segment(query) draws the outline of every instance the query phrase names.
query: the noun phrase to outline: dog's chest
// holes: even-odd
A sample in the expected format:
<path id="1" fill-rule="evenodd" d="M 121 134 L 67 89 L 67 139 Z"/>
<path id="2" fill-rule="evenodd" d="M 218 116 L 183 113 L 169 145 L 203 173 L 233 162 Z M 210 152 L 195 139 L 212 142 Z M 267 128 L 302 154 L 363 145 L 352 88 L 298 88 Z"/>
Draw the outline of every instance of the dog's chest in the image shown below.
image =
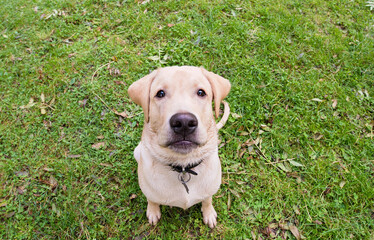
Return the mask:
<path id="1" fill-rule="evenodd" d="M 195 168 L 197 175 L 187 174 L 184 175 L 184 185 L 181 179 L 181 173 L 176 172 L 169 166 L 144 164 L 140 162 L 138 170 L 139 178 L 139 184 L 143 192 L 148 199 L 159 204 L 180 207 L 184 209 L 191 207 L 191 206 L 200 202 L 216 193 L 219 188 L 221 180 L 221 172 L 220 163 L 217 155 L 217 161 L 202 165 Z"/>

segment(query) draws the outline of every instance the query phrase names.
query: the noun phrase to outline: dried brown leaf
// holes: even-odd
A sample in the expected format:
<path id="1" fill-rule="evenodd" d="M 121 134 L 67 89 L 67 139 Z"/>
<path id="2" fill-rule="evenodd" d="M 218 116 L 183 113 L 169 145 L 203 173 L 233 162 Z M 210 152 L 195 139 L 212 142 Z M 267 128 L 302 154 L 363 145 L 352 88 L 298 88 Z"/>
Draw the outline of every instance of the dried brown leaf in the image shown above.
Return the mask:
<path id="1" fill-rule="evenodd" d="M 118 85 L 125 85 L 127 84 L 122 81 L 120 81 L 114 80 L 114 83 Z"/>
<path id="2" fill-rule="evenodd" d="M 6 214 L 5 215 L 6 218 L 10 218 L 15 215 L 15 211 L 11 211 L 13 212 L 10 212 Z"/>
<path id="3" fill-rule="evenodd" d="M 301 214 L 299 208 L 298 207 L 294 205 L 293 208 L 294 212 L 298 215 L 300 215 Z"/>
<path id="4" fill-rule="evenodd" d="M 260 127 L 265 131 L 270 131 L 270 127 L 266 125 L 262 124 L 261 125 Z"/>
<path id="5" fill-rule="evenodd" d="M 113 165 L 108 163 L 100 163 L 101 166 L 110 167 L 114 166 Z"/>
<path id="6" fill-rule="evenodd" d="M 318 98 L 314 98 L 310 100 L 318 102 L 322 102 L 324 101 Z"/>
<path id="7" fill-rule="evenodd" d="M 330 187 L 326 187 L 326 188 L 323 193 L 323 195 L 327 196 L 325 195 L 327 195 L 331 192 L 331 188 Z"/>
<path id="8" fill-rule="evenodd" d="M 99 142 L 94 144 L 91 146 L 91 147 L 95 149 L 99 149 L 105 147 L 105 142 Z"/>
<path id="9" fill-rule="evenodd" d="M 7 201 L 3 200 L 1 200 L 0 203 L 0 207 L 8 206 L 7 205 Z"/>
<path id="10" fill-rule="evenodd" d="M 21 177 L 25 176 L 25 177 L 29 175 L 30 174 L 26 171 L 18 171 L 14 173 L 18 176 L 23 176 Z"/>
<path id="11" fill-rule="evenodd" d="M 232 189 L 229 189 L 232 194 L 236 196 L 236 197 L 240 199 L 241 198 L 240 194 L 236 191 Z"/>
<path id="12" fill-rule="evenodd" d="M 45 97 L 44 93 L 41 93 L 41 94 L 40 98 L 42 103 L 45 103 Z"/>
<path id="13" fill-rule="evenodd" d="M 124 118 L 128 118 L 128 116 L 126 112 L 125 111 L 121 113 L 120 113 L 115 110 L 114 111 L 115 114 L 120 116 Z"/>
<path id="14" fill-rule="evenodd" d="M 50 185 L 52 189 L 56 188 L 58 184 L 57 180 L 52 176 L 51 175 L 49 181 L 49 185 Z"/>
<path id="15" fill-rule="evenodd" d="M 78 101 L 78 102 L 81 108 L 82 106 L 84 108 L 86 104 L 88 99 L 86 99 L 82 100 Z"/>
<path id="16" fill-rule="evenodd" d="M 34 104 L 34 99 L 32 98 L 30 98 L 29 103 L 26 105 L 20 106 L 21 109 L 26 109 L 30 108 L 36 104 L 35 102 Z"/>
<path id="17" fill-rule="evenodd" d="M 24 194 L 25 190 L 25 186 L 19 186 L 21 187 L 17 187 L 17 193 L 21 195 Z"/>
<path id="18" fill-rule="evenodd" d="M 313 222 L 319 225 L 320 225 L 324 224 L 320 221 L 318 220 L 317 220 L 313 221 Z"/>
<path id="19" fill-rule="evenodd" d="M 319 140 L 323 138 L 325 136 L 319 133 L 315 133 L 317 134 L 313 135 L 313 139 L 318 141 Z"/>
<path id="20" fill-rule="evenodd" d="M 338 103 L 336 99 L 334 99 L 332 100 L 333 104 L 332 102 L 332 108 L 335 109 L 337 105 L 337 103 Z"/>
<path id="21" fill-rule="evenodd" d="M 290 225 L 289 227 L 291 232 L 297 240 L 301 240 L 301 236 L 299 232 L 299 231 L 295 225 Z"/>

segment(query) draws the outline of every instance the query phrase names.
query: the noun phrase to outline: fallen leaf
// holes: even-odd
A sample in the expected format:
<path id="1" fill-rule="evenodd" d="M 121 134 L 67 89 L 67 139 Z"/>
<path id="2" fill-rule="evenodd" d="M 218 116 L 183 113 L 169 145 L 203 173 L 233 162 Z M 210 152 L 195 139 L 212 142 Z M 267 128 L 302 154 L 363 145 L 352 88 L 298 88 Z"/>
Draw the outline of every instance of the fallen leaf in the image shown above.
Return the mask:
<path id="1" fill-rule="evenodd" d="M 346 181 L 341 181 L 339 184 L 340 188 L 343 188 L 346 183 Z"/>
<path id="2" fill-rule="evenodd" d="M 175 24 L 170 24 L 170 23 L 166 25 L 169 27 L 173 27 L 174 25 Z"/>
<path id="3" fill-rule="evenodd" d="M 252 229 L 251 233 L 252 239 L 255 240 L 257 239 L 256 235 Z"/>
<path id="4" fill-rule="evenodd" d="M 98 137 L 97 135 L 97 139 L 101 139 L 99 140 L 104 139 L 104 136 L 103 135 L 99 135 Z"/>
<path id="5" fill-rule="evenodd" d="M 318 98 L 314 98 L 310 100 L 318 102 L 322 102 L 324 101 Z"/>
<path id="6" fill-rule="evenodd" d="M 18 171 L 14 173 L 18 176 L 25 177 L 23 176 L 27 176 L 30 174 L 26 171 Z"/>
<path id="7" fill-rule="evenodd" d="M 227 206 L 227 210 L 230 210 L 231 206 L 231 196 L 230 198 L 231 194 L 228 194 Z"/>
<path id="8" fill-rule="evenodd" d="M 314 135 L 313 138 L 315 140 L 319 140 L 323 138 L 325 136 L 319 133 L 318 133 Z"/>
<path id="9" fill-rule="evenodd" d="M 292 160 L 288 160 L 291 165 L 298 167 L 302 167 L 305 165 L 302 165 L 302 164 Z"/>
<path id="10" fill-rule="evenodd" d="M 15 211 L 14 211 L 7 213 L 5 216 L 6 218 L 10 218 L 15 215 Z"/>
<path id="11" fill-rule="evenodd" d="M 278 224 L 281 229 L 284 230 L 289 230 L 290 229 L 288 224 L 283 222 L 284 223 L 280 223 Z"/>
<path id="12" fill-rule="evenodd" d="M 120 81 L 114 80 L 114 83 L 118 85 L 125 85 L 127 84 L 122 81 Z"/>
<path id="13" fill-rule="evenodd" d="M 25 186 L 19 186 L 21 187 L 17 187 L 17 193 L 21 195 L 24 194 L 25 190 Z"/>
<path id="14" fill-rule="evenodd" d="M 45 96 L 43 92 L 40 97 L 41 98 L 41 102 L 44 103 L 45 103 Z"/>
<path id="15" fill-rule="evenodd" d="M 324 224 L 320 221 L 318 220 L 317 220 L 313 221 L 313 222 L 319 225 L 320 225 Z"/>
<path id="16" fill-rule="evenodd" d="M 331 188 L 330 187 L 326 187 L 326 188 L 323 193 L 325 196 L 327 195 L 331 192 Z"/>
<path id="17" fill-rule="evenodd" d="M 151 60 L 153 61 L 157 61 L 161 59 L 160 58 L 159 56 L 151 56 L 147 58 Z"/>
<path id="18" fill-rule="evenodd" d="M 71 158 L 78 158 L 82 156 L 78 154 L 76 155 L 69 155 L 66 157 Z"/>
<path id="19" fill-rule="evenodd" d="M 237 184 L 242 185 L 247 183 L 248 182 L 242 181 L 236 181 Z"/>
<path id="20" fill-rule="evenodd" d="M 49 183 L 50 187 L 51 185 L 52 190 L 57 187 L 58 183 L 56 179 L 52 176 L 50 176 Z"/>
<path id="21" fill-rule="evenodd" d="M 115 114 L 120 116 L 124 118 L 128 118 L 128 116 L 126 112 L 125 111 L 121 113 L 120 113 L 115 110 L 114 111 Z"/>
<path id="22" fill-rule="evenodd" d="M 293 209 L 296 214 L 299 215 L 301 214 L 299 208 L 297 206 L 293 206 Z"/>
<path id="23" fill-rule="evenodd" d="M 43 170 L 47 172 L 53 172 L 54 170 L 54 169 L 46 167 L 44 167 Z"/>
<path id="24" fill-rule="evenodd" d="M 374 133 L 369 133 L 365 136 L 368 138 L 373 138 L 374 137 Z"/>
<path id="25" fill-rule="evenodd" d="M 231 193 L 237 197 L 239 200 L 241 198 L 240 194 L 236 191 L 232 189 L 229 189 Z"/>
<path id="26" fill-rule="evenodd" d="M 113 68 L 109 69 L 109 74 L 112 76 L 117 76 L 121 75 L 120 70 L 116 68 Z"/>
<path id="27" fill-rule="evenodd" d="M 112 167 L 112 164 L 106 163 L 100 163 L 100 166 L 111 167 Z"/>
<path id="28" fill-rule="evenodd" d="M 335 99 L 332 100 L 333 104 L 332 102 L 332 108 L 335 109 L 337 105 L 337 100 Z"/>
<path id="29" fill-rule="evenodd" d="M 291 170 L 290 170 L 282 163 L 277 163 L 277 166 L 282 170 L 285 172 L 291 172 Z"/>
<path id="30" fill-rule="evenodd" d="M 134 199 L 138 196 L 135 194 L 131 194 L 130 196 L 130 200 Z"/>
<path id="31" fill-rule="evenodd" d="M 259 126 L 265 131 L 270 131 L 270 127 L 266 125 L 262 124 Z"/>
<path id="32" fill-rule="evenodd" d="M 369 94 L 367 90 L 365 88 L 363 92 L 365 93 L 365 94 L 367 98 L 369 98 Z"/>
<path id="33" fill-rule="evenodd" d="M 289 227 L 291 232 L 295 237 L 297 240 L 301 240 L 301 236 L 299 232 L 299 231 L 295 225 L 290 225 Z"/>
<path id="34" fill-rule="evenodd" d="M 50 107 L 51 106 L 53 105 L 55 101 L 55 97 L 53 97 L 49 103 Z"/>
<path id="35" fill-rule="evenodd" d="M 35 102 L 34 104 L 34 99 L 32 98 L 30 98 L 29 103 L 26 105 L 20 106 L 21 109 L 26 109 L 30 108 L 36 104 Z"/>
<path id="36" fill-rule="evenodd" d="M 42 115 L 46 114 L 46 110 L 45 107 L 42 107 L 40 108 L 41 112 Z"/>
<path id="37" fill-rule="evenodd" d="M 236 119 L 239 118 L 243 117 L 242 116 L 236 113 L 231 113 L 231 116 Z"/>
<path id="38" fill-rule="evenodd" d="M 82 106 L 84 108 L 86 104 L 88 99 L 86 99 L 82 100 L 78 101 L 78 102 L 81 108 Z"/>
<path id="39" fill-rule="evenodd" d="M 105 142 L 100 142 L 95 144 L 94 145 L 93 143 L 92 148 L 97 149 L 99 149 L 105 146 Z"/>
<path id="40" fill-rule="evenodd" d="M 0 207 L 8 206 L 7 205 L 7 201 L 3 200 L 5 201 L 0 202 Z"/>

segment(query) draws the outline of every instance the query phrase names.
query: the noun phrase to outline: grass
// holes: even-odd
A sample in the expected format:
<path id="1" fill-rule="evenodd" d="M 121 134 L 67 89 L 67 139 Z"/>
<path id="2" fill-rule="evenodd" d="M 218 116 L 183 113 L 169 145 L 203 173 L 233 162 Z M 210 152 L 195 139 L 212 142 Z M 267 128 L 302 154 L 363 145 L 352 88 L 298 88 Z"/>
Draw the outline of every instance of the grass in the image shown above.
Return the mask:
<path id="1" fill-rule="evenodd" d="M 371 239 L 374 234 L 374 143 L 373 139 L 374 113 L 374 14 L 364 1 L 279 0 L 275 1 L 183 1 L 118 1 L 102 0 L 80 1 L 29 1 L 2 1 L 0 12 L 0 197 L 0 239 L 122 239 L 127 238 L 184 239 L 188 238 L 259 239 Z M 149 225 L 145 216 L 146 200 L 137 184 L 136 165 L 132 152 L 140 138 L 143 118 L 140 108 L 129 100 L 127 89 L 130 84 L 155 68 L 169 65 L 189 65 L 202 66 L 231 80 L 232 90 L 227 99 L 233 113 L 220 133 L 221 143 L 220 154 L 223 170 L 223 184 L 213 200 L 218 214 L 218 225 L 213 231 L 203 224 L 199 205 L 185 211 L 175 208 L 162 207 L 162 220 L 155 228 Z M 128 117 L 117 116 L 113 111 L 124 112 Z"/>

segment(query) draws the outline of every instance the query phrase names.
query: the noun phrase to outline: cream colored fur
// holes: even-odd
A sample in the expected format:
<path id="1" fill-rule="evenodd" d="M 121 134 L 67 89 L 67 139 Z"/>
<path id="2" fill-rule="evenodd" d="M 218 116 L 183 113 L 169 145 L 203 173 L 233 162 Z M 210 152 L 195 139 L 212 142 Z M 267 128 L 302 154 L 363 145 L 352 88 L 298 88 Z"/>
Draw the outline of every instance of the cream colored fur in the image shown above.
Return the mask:
<path id="1" fill-rule="evenodd" d="M 218 142 L 217 129 L 212 108 L 212 101 L 214 101 L 215 109 L 214 113 L 218 118 L 220 102 L 227 96 L 231 87 L 229 81 L 217 75 L 202 68 L 185 66 L 181 67 L 167 67 L 156 70 L 131 85 L 128 91 L 132 100 L 143 108 L 145 120 L 141 141 L 134 151 L 134 156 L 138 163 L 138 176 L 140 188 L 148 200 L 147 215 L 150 224 L 155 224 L 159 221 L 161 214 L 159 205 L 165 205 L 174 206 L 186 209 L 195 204 L 202 202 L 203 221 L 211 228 L 215 227 L 217 214 L 212 204 L 212 197 L 218 190 L 221 183 L 221 166 L 218 154 Z M 185 150 L 172 149 L 169 145 L 173 138 L 174 134 L 169 122 L 171 117 L 178 113 L 192 113 L 198 121 L 198 125 L 192 137 L 196 143 L 197 147 Z M 174 164 L 184 166 L 202 161 L 201 164 L 192 169 L 199 175 L 192 175 L 188 184 L 189 194 L 178 179 L 178 172 L 172 170 L 169 164 Z M 161 98 L 156 97 L 157 92 L 161 90 L 165 91 L 165 97 Z M 202 97 L 196 94 L 199 89 L 205 90 L 206 96 Z"/>

